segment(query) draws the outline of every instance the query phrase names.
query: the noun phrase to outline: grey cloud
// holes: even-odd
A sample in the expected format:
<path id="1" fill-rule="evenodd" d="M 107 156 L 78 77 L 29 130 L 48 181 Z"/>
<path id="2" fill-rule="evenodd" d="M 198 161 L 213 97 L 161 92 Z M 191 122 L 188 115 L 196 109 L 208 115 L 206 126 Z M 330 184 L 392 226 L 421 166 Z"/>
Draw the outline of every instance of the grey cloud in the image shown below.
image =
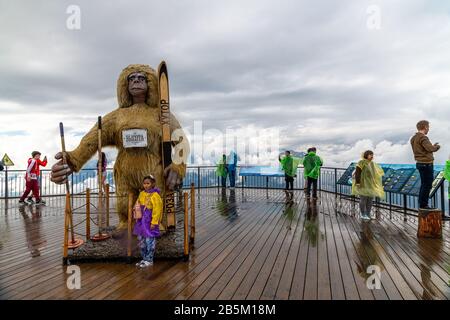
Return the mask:
<path id="1" fill-rule="evenodd" d="M 450 96 L 444 94 L 443 84 L 449 79 L 447 57 L 450 52 L 448 18 L 445 12 L 450 6 L 421 0 L 392 2 L 378 1 L 382 15 L 382 30 L 373 32 L 366 28 L 367 8 L 372 1 L 239 1 L 123 1 L 112 3 L 105 1 L 77 1 L 82 13 L 82 30 L 68 31 L 65 26 L 66 8 L 73 1 L 47 2 L 1 2 L 0 15 L 1 40 L 0 87 L 0 100 L 18 103 L 22 109 L 9 111 L 23 114 L 29 106 L 39 106 L 39 110 L 77 118 L 81 115 L 89 115 L 104 114 L 116 107 L 116 80 L 122 68 L 131 63 L 147 63 L 156 68 L 161 59 L 168 60 L 173 110 L 187 127 L 197 120 L 203 120 L 205 128 L 237 127 L 253 124 L 263 127 L 278 127 L 282 129 L 284 146 L 294 146 L 299 144 L 350 145 L 361 139 L 369 138 L 376 142 L 386 140 L 405 144 L 418 117 L 428 116 L 440 127 L 448 126 Z"/>

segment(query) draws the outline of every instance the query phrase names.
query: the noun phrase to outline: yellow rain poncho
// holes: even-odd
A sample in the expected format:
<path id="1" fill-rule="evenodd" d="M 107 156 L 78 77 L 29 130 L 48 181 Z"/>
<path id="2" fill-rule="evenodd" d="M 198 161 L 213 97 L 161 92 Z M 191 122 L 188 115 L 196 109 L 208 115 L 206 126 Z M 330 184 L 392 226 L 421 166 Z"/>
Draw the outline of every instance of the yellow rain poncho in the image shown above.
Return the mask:
<path id="1" fill-rule="evenodd" d="M 356 183 L 355 179 L 353 179 L 352 186 L 352 195 L 373 197 L 384 198 L 385 194 L 384 189 L 382 183 L 382 178 L 384 174 L 383 169 L 379 165 L 372 161 L 365 159 L 363 159 L 358 162 L 357 167 L 361 168 L 361 182 L 359 186 Z"/>

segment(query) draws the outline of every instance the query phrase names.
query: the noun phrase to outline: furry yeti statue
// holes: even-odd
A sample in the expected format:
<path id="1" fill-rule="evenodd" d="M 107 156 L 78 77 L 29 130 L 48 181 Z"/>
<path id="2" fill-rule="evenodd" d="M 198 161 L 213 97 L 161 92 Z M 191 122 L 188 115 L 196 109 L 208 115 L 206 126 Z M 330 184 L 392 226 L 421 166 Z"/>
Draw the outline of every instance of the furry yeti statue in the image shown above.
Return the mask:
<path id="1" fill-rule="evenodd" d="M 166 188 L 173 190 L 180 184 L 186 170 L 185 161 L 188 153 L 184 152 L 183 161 L 174 162 L 164 173 L 162 165 L 160 110 L 158 104 L 158 84 L 157 73 L 147 65 L 136 64 L 127 66 L 120 74 L 117 85 L 118 108 L 104 116 L 102 120 L 102 146 L 115 146 L 118 150 L 118 155 L 114 167 L 114 175 L 117 197 L 117 209 L 120 221 L 118 229 L 126 228 L 127 220 L 128 192 L 132 191 L 135 196 L 135 201 L 142 186 L 142 178 L 150 174 L 154 175 L 157 180 L 157 187 L 161 188 L 165 177 L 166 181 Z M 68 165 L 63 165 L 61 152 L 54 157 L 59 161 L 52 167 L 51 181 L 62 185 L 73 171 L 78 172 L 87 161 L 96 153 L 98 147 L 97 124 L 83 137 L 78 147 L 72 151 L 66 153 Z M 123 138 L 127 136 L 127 132 L 132 132 L 136 129 L 142 133 L 146 131 L 147 137 L 145 144 L 138 147 L 127 145 Z M 176 118 L 171 113 L 171 131 L 177 130 L 179 136 L 183 137 L 177 142 L 188 143 Z"/>

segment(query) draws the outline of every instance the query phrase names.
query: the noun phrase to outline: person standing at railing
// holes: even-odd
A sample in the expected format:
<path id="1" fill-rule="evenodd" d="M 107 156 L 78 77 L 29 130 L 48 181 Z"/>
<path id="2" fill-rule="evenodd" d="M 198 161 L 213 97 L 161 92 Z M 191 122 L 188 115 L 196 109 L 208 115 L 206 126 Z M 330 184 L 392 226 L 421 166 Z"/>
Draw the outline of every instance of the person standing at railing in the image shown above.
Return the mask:
<path id="1" fill-rule="evenodd" d="M 223 153 L 221 160 L 218 161 L 216 172 L 217 176 L 221 177 L 221 185 L 224 189 L 226 186 L 226 181 L 228 172 L 227 159 L 226 155 L 224 154 Z"/>
<path id="2" fill-rule="evenodd" d="M 352 195 L 359 196 L 360 198 L 360 204 L 361 218 L 364 220 L 371 220 L 371 211 L 373 200 L 373 198 L 384 198 L 385 194 L 382 182 L 382 178 L 384 174 L 383 169 L 373 161 L 374 153 L 370 150 L 368 150 L 363 153 L 363 159 L 358 162 L 352 183 Z"/>
<path id="3" fill-rule="evenodd" d="M 440 149 L 440 145 L 438 143 L 432 144 L 427 136 L 430 126 L 429 121 L 423 120 L 418 122 L 416 126 L 418 131 L 411 139 L 410 141 L 416 162 L 416 167 L 419 172 L 421 180 L 421 184 L 418 201 L 420 209 L 433 209 L 428 206 L 430 190 L 431 191 L 434 178 L 434 168 L 433 164 L 434 160 L 433 153 Z"/>
<path id="4" fill-rule="evenodd" d="M 316 153 L 316 147 L 312 147 L 307 150 L 307 154 L 303 161 L 304 171 L 304 175 L 306 182 L 306 196 L 309 201 L 311 194 L 311 188 L 312 190 L 312 196 L 313 200 L 317 200 L 317 184 L 320 173 L 320 169 L 323 164 L 322 160 Z"/>
<path id="5" fill-rule="evenodd" d="M 103 192 L 106 192 L 106 183 L 105 183 L 107 175 L 106 169 L 107 167 L 107 160 L 106 156 L 104 152 L 101 153 L 102 167 L 102 184 Z M 98 169 L 99 165 L 99 163 L 97 160 L 97 166 L 96 164 L 97 171 L 97 175 L 99 175 L 100 174 Z"/>
<path id="6" fill-rule="evenodd" d="M 294 169 L 294 160 L 292 156 L 291 155 L 290 151 L 286 150 L 285 152 L 285 156 L 281 159 L 280 155 L 278 159 L 281 164 L 283 170 L 285 174 L 285 183 L 286 181 L 285 191 L 289 199 L 286 201 L 289 201 L 293 199 L 293 191 L 292 193 L 293 188 L 294 178 L 296 174 L 297 168 Z"/>
<path id="7" fill-rule="evenodd" d="M 19 201 L 20 205 L 21 204 L 25 203 L 25 199 L 29 194 L 32 190 L 34 196 L 36 200 L 36 204 L 46 204 L 40 197 L 39 190 L 39 181 L 40 171 L 39 167 L 41 166 L 45 167 L 47 164 L 47 158 L 46 156 L 42 162 L 40 159 L 41 153 L 38 151 L 32 151 L 32 158 L 28 158 L 28 165 L 25 176 L 26 182 L 26 189 Z"/>
<path id="8" fill-rule="evenodd" d="M 236 173 L 236 169 L 238 160 L 238 156 L 237 155 L 234 151 L 230 151 L 230 152 L 227 158 L 227 169 L 230 182 L 230 188 L 233 189 L 235 188 Z"/>

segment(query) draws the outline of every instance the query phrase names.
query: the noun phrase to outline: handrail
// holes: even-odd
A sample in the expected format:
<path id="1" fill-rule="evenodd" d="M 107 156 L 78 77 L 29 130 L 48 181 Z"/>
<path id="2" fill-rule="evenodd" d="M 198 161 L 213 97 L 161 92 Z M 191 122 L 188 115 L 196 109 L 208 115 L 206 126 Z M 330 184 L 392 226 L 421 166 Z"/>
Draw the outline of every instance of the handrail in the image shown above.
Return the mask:
<path id="1" fill-rule="evenodd" d="M 212 165 L 189 165 L 183 183 L 183 188 L 189 188 L 192 182 L 196 188 L 216 188 L 220 186 L 220 181 L 215 172 L 216 166 Z M 5 179 L 6 171 L 0 172 L 0 199 L 16 199 L 23 193 L 25 185 L 24 177 L 26 170 L 7 170 L 8 180 Z M 334 193 L 337 195 L 350 195 L 350 187 L 336 184 L 341 175 L 345 172 L 346 168 L 334 167 L 327 167 L 322 167 L 318 185 L 319 190 Z M 86 168 L 72 175 L 70 179 L 71 194 L 83 194 L 88 187 L 94 194 L 97 187 L 97 168 Z M 280 189 L 284 188 L 284 177 L 241 177 L 238 175 L 236 182 L 236 187 L 243 188 Z M 63 196 L 65 192 L 64 186 L 56 185 L 50 181 L 50 169 L 43 169 L 40 179 L 40 188 L 42 197 L 57 196 Z M 413 196 L 406 196 L 387 192 L 387 200 L 384 202 L 390 206 L 398 206 L 410 210 L 417 210 L 417 197 Z M 447 193 L 445 189 L 449 187 L 447 180 L 435 194 L 432 199 L 434 205 L 444 210 L 446 206 L 450 209 L 450 202 L 447 198 Z M 295 178 L 294 189 L 299 190 L 304 189 L 304 179 L 301 179 L 303 167 L 299 167 L 297 173 L 297 180 Z M 107 168 L 107 182 L 111 187 L 111 193 L 115 192 L 113 172 L 113 168 Z M 236 170 L 239 172 L 240 168 L 245 166 L 239 165 Z"/>
<path id="2" fill-rule="evenodd" d="M 187 169 L 194 168 L 215 168 L 218 166 L 216 165 L 189 165 L 188 164 Z M 25 173 L 27 171 L 24 169 L 8 169 L 8 173 L 15 173 L 21 172 Z M 331 169 L 346 170 L 346 168 L 340 167 L 333 167 L 323 166 L 322 169 Z M 98 169 L 96 168 L 84 168 L 79 171 L 95 171 Z M 51 169 L 47 169 L 43 168 L 45 169 L 40 169 L 40 172 L 51 172 Z M 255 166 L 257 165 L 253 165 L 249 164 L 250 165 L 238 165 L 237 168 L 251 166 Z M 107 171 L 115 169 L 112 167 L 107 167 L 106 169 Z M 301 166 L 299 166 L 299 168 L 304 168 Z"/>

